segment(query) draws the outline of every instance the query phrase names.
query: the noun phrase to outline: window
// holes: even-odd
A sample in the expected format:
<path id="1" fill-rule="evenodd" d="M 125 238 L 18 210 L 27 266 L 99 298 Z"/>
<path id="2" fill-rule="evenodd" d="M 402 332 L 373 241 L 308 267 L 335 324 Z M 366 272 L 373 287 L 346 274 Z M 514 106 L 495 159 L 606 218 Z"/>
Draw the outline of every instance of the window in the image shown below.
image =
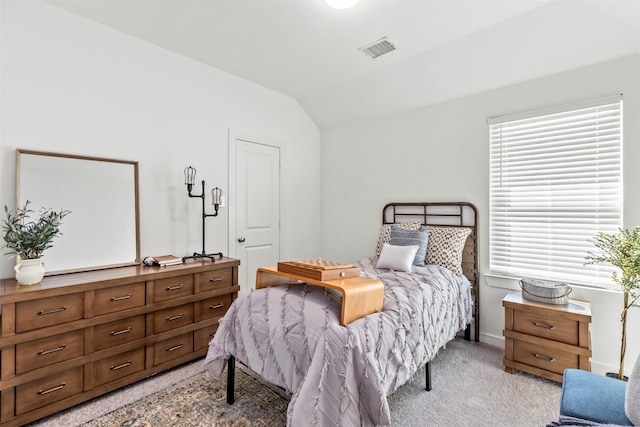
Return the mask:
<path id="1" fill-rule="evenodd" d="M 622 95 L 568 106 L 494 118 L 489 120 L 490 130 L 490 268 L 492 272 L 521 277 L 531 277 L 608 286 L 613 268 L 607 265 L 585 265 L 585 255 L 594 248 L 591 241 L 596 232 L 615 233 L 622 224 Z"/>

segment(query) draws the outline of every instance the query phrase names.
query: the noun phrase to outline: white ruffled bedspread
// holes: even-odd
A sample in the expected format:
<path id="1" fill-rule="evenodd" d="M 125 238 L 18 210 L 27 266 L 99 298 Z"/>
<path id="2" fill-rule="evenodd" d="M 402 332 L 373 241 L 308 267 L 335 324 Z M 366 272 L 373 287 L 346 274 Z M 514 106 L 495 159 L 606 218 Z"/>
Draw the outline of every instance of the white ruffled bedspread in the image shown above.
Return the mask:
<path id="1" fill-rule="evenodd" d="M 221 376 L 227 359 L 232 355 L 267 381 L 286 389 L 292 396 L 287 412 L 288 426 L 372 426 L 389 425 L 391 421 L 386 396 L 408 381 L 422 366 L 435 357 L 437 352 L 471 321 L 472 305 L 469 280 L 438 266 L 414 267 L 412 274 L 374 268 L 378 258 L 372 257 L 359 262 L 363 275 L 381 280 L 385 285 L 383 309 L 344 326 L 339 325 L 341 302 L 334 292 L 313 285 L 299 284 L 259 289 L 237 299 L 220 322 L 219 328 L 210 344 L 205 364 L 214 375 Z"/>

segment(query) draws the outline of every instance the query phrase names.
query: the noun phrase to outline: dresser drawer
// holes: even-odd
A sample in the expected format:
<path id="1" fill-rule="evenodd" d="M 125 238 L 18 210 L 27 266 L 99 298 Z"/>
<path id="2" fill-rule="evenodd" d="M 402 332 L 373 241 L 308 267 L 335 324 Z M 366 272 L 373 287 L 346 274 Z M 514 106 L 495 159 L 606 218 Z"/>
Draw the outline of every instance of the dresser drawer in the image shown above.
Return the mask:
<path id="1" fill-rule="evenodd" d="M 514 310 L 513 331 L 520 332 L 529 335 L 537 336 L 572 345 L 578 345 L 579 333 L 578 334 L 579 322 L 557 316 L 551 316 L 531 311 L 526 311 Z"/>
<path id="2" fill-rule="evenodd" d="M 16 374 L 20 374 L 29 371 L 83 355 L 83 334 L 82 330 L 70 332 L 16 345 Z"/>
<path id="3" fill-rule="evenodd" d="M 76 293 L 74 294 L 58 296 L 16 303 L 16 331 L 18 333 L 50 326 L 72 321 L 82 319 L 84 315 L 84 298 L 82 293 Z"/>
<path id="4" fill-rule="evenodd" d="M 233 282 L 233 268 L 225 268 L 223 269 L 215 270 L 196 274 L 195 293 L 200 293 L 232 286 Z"/>
<path id="5" fill-rule="evenodd" d="M 94 333 L 94 350 L 98 351 L 113 347 L 145 337 L 145 319 L 144 315 L 140 315 L 134 317 L 123 319 L 100 325 L 95 326 Z"/>
<path id="6" fill-rule="evenodd" d="M 94 310 L 95 316 L 137 307 L 145 306 L 145 285 L 143 281 L 142 283 L 137 283 L 97 290 L 95 291 Z"/>
<path id="7" fill-rule="evenodd" d="M 216 317 L 220 317 L 224 315 L 232 303 L 231 295 L 223 295 L 221 296 L 207 299 L 196 303 L 195 320 L 197 322 L 206 319 Z"/>
<path id="8" fill-rule="evenodd" d="M 154 335 L 175 328 L 193 323 L 193 304 L 186 304 L 180 306 L 168 308 L 154 313 L 154 319 L 153 323 L 154 327 Z"/>
<path id="9" fill-rule="evenodd" d="M 516 340 L 514 340 L 513 347 L 513 360 L 517 362 L 532 366 L 562 375 L 566 368 L 579 368 L 579 356 L 576 354 Z"/>
<path id="10" fill-rule="evenodd" d="M 16 409 L 16 415 L 19 415 L 66 398 L 82 392 L 83 388 L 83 367 L 80 366 L 61 373 L 48 376 L 16 387 L 15 405 Z"/>
<path id="11" fill-rule="evenodd" d="M 144 369 L 145 355 L 144 347 L 143 347 L 124 353 L 123 353 L 95 362 L 94 367 L 94 377 L 95 387 L 106 383 L 143 370 Z"/>
<path id="12" fill-rule="evenodd" d="M 158 365 L 169 360 L 188 354 L 193 352 L 193 333 L 188 333 L 165 340 L 154 344 L 154 365 Z"/>
<path id="13" fill-rule="evenodd" d="M 206 328 L 201 329 L 194 331 L 194 351 L 196 351 L 206 347 L 208 347 L 209 343 L 217 330 L 219 325 L 216 322 L 216 324 Z"/>
<path id="14" fill-rule="evenodd" d="M 160 302 L 180 297 L 191 295 L 193 294 L 193 274 L 186 275 L 156 280 L 155 279 L 154 288 L 154 302 Z"/>

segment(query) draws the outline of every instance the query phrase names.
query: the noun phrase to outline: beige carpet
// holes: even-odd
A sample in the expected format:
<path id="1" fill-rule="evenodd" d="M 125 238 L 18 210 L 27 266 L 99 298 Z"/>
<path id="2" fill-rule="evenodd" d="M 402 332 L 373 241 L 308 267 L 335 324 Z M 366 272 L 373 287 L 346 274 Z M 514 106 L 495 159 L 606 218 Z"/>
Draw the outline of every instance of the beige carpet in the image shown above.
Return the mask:
<path id="1" fill-rule="evenodd" d="M 440 352 L 432 364 L 433 391 L 424 392 L 424 371 L 420 371 L 411 382 L 403 386 L 388 398 L 393 426 L 499 426 L 512 427 L 543 426 L 550 421 L 558 419 L 560 384 L 522 373 L 505 374 L 502 364 L 502 349 L 478 343 L 456 339 Z M 283 426 L 286 419 L 286 395 L 274 391 L 272 387 L 262 384 L 251 376 L 238 372 L 236 378 L 236 403 L 230 407 L 225 400 L 226 376 L 216 380 L 207 372 L 199 373 L 201 361 L 186 367 L 190 372 L 173 371 L 168 374 L 175 378 L 192 374 L 192 378 L 171 386 L 104 416 L 105 408 L 94 408 L 93 414 L 82 407 L 94 404 L 104 399 L 98 399 L 37 423 L 38 427 L 83 425 L 87 427 L 121 427 L 173 425 L 182 427 L 201 426 Z M 139 393 L 125 390 L 107 396 L 117 395 L 118 407 L 139 398 Z M 163 374 L 142 383 L 162 382 Z"/>

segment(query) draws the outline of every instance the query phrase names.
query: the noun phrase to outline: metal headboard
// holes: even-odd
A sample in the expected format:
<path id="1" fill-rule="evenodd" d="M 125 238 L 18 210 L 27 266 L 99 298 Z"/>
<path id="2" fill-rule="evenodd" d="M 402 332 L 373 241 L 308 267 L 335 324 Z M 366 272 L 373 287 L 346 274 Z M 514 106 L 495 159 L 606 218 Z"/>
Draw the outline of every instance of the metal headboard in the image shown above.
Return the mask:
<path id="1" fill-rule="evenodd" d="M 452 227 L 463 227 L 471 229 L 471 233 L 467 239 L 462 258 L 462 267 L 463 273 L 471 283 L 474 302 L 473 314 L 474 320 L 474 340 L 479 342 L 479 305 L 480 301 L 479 288 L 478 257 L 478 239 L 477 230 L 478 216 L 477 209 L 473 204 L 465 202 L 395 202 L 386 204 L 382 211 L 382 224 L 419 221 L 425 225 Z"/>

